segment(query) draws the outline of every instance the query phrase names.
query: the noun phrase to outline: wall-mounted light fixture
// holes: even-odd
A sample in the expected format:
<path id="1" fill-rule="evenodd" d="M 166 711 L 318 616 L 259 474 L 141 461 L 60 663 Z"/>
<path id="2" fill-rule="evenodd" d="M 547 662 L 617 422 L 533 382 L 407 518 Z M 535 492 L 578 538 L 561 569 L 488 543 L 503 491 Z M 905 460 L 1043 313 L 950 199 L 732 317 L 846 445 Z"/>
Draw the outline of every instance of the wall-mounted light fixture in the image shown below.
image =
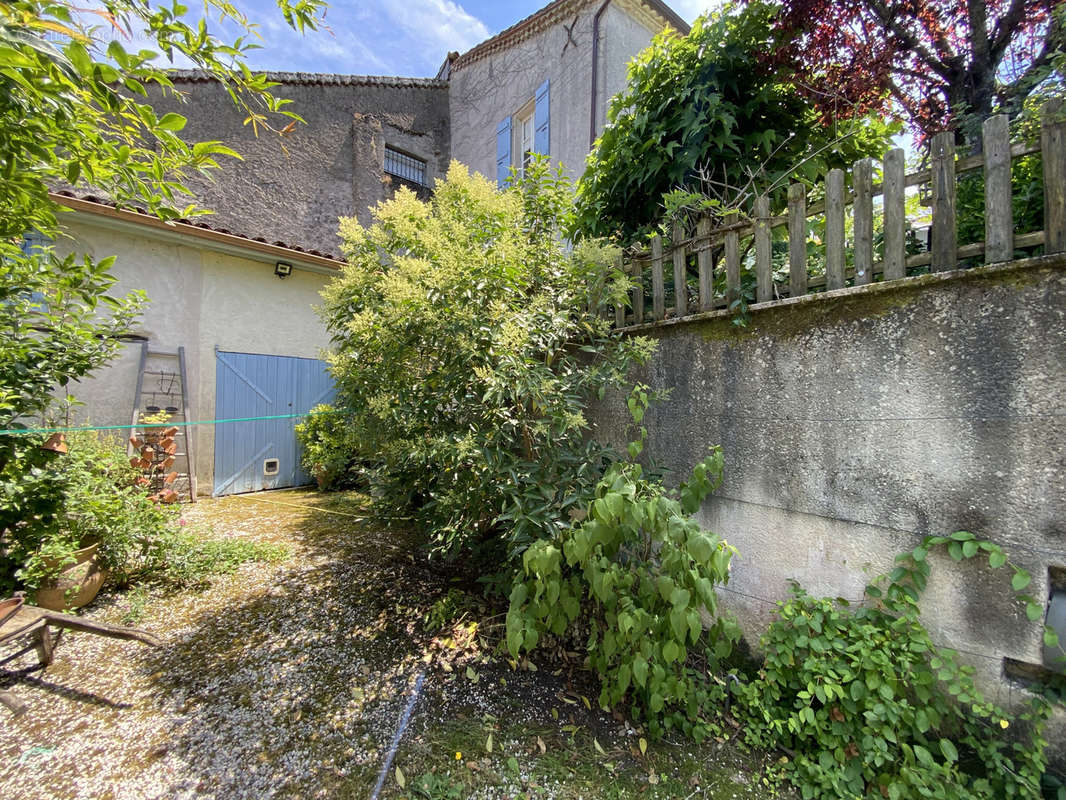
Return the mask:
<path id="1" fill-rule="evenodd" d="M 289 276 L 292 272 L 292 265 L 289 263 L 280 261 L 275 264 L 274 274 L 283 279 Z"/>

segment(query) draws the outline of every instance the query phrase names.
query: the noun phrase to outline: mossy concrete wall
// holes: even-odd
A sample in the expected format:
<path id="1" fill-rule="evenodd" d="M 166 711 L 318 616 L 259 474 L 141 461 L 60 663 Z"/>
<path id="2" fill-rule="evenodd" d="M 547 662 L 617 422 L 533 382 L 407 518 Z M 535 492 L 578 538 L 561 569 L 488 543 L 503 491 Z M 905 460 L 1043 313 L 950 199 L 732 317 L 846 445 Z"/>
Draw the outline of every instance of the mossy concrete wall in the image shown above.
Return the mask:
<path id="1" fill-rule="evenodd" d="M 1002 545 L 1015 563 L 1032 573 L 1031 595 L 1045 602 L 1049 591 L 1049 568 L 1066 566 L 1066 258 L 1048 257 L 1003 267 L 942 274 L 752 306 L 748 327 L 738 328 L 726 312 L 634 330 L 658 340 L 658 353 L 635 378 L 671 394 L 648 413 L 648 455 L 680 479 L 715 443 L 724 446 L 725 481 L 700 512 L 700 521 L 740 549 L 724 597 L 754 644 L 794 579 L 811 593 L 860 600 L 868 579 L 889 569 L 896 555 L 917 545 L 923 536 L 965 529 Z M 965 651 L 994 697 L 1007 705 L 1020 695 L 1004 676 L 1004 658 L 1040 665 L 1042 626 L 1028 621 L 1013 598 L 1008 571 L 938 559 L 922 608 L 935 641 Z M 622 442 L 628 416 L 620 397 L 613 397 L 592 413 L 598 434 Z"/>

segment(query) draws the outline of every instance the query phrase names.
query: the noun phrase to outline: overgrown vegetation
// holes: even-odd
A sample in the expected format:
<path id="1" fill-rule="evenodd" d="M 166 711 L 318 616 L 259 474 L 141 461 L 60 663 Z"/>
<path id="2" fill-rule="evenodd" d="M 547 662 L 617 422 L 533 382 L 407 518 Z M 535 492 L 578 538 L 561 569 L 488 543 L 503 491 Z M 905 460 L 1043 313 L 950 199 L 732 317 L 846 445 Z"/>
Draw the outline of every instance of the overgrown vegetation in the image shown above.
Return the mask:
<path id="1" fill-rule="evenodd" d="M 1050 707 L 1043 698 L 1035 697 L 1018 717 L 986 699 L 973 681 L 974 668 L 962 664 L 954 651 L 936 645 L 919 619 L 919 600 L 930 573 L 928 551 L 944 545 L 955 560 L 986 554 L 993 568 L 1007 563 L 1000 547 L 977 539 L 969 532 L 956 532 L 950 537 L 929 537 L 921 546 L 897 559 L 896 570 L 867 587 L 869 602 L 853 608 L 840 599 L 814 598 L 794 584 L 792 599 L 784 603 L 761 642 L 767 658 L 758 675 L 740 689 L 739 705 L 746 741 L 759 746 L 784 749 L 792 757 L 779 762 L 781 771 L 806 797 L 905 798 L 1040 798 L 1041 779 L 1046 767 L 1044 725 Z M 1019 591 L 1028 583 L 1028 574 L 1016 569 L 1013 584 Z M 1006 734 L 1011 725 L 1022 729 Z"/>
<path id="2" fill-rule="evenodd" d="M 84 430 L 68 437 L 68 454 L 54 454 L 46 469 L 37 469 L 16 458 L 7 463 L 0 488 L 23 494 L 28 483 L 34 488 L 30 494 L 49 513 L 23 519 L 9 526 L 0 537 L 0 596 L 7 596 L 17 589 L 33 592 L 73 562 L 76 550 L 97 543 L 96 562 L 110 573 L 109 582 L 118 588 L 153 582 L 173 587 L 192 586 L 205 582 L 210 575 L 228 572 L 248 560 L 275 561 L 285 557 L 285 552 L 273 546 L 237 540 L 216 540 L 185 528 L 179 507 L 154 503 L 138 480 L 142 474 L 128 462 L 124 449 L 108 437 Z M 38 438 L 24 438 L 26 448 L 39 446 Z"/>
<path id="3" fill-rule="evenodd" d="M 376 223 L 365 230 L 352 219 L 341 223 L 349 266 L 324 292 L 324 318 L 333 339 L 332 370 L 337 383 L 336 422 L 306 426 L 302 432 L 312 454 L 346 449 L 362 462 L 380 515 L 409 517 L 443 553 L 481 556 L 493 573 L 538 540 L 554 538 L 589 501 L 609 457 L 607 448 L 588 435 L 585 404 L 623 380 L 629 367 L 648 358 L 650 342 L 613 334 L 601 312 L 626 293 L 627 280 L 612 267 L 615 250 L 588 241 L 570 250 L 558 237 L 572 207 L 568 183 L 538 161 L 505 193 L 455 163 L 426 204 L 404 189 L 374 210 Z"/>
<path id="4" fill-rule="evenodd" d="M 721 450 L 716 448 L 676 493 L 667 491 L 659 481 L 645 478 L 642 466 L 634 461 L 613 463 L 599 483 L 585 519 L 553 539 L 538 541 L 524 553 L 522 579 L 517 581 L 510 596 L 506 642 L 512 657 L 535 649 L 546 633 L 562 636 L 578 621 L 582 639 L 587 628 L 586 658 L 601 680 L 600 706 L 608 709 L 628 704 L 636 720 L 644 720 L 653 736 L 677 728 L 699 741 L 718 728 L 714 721 L 725 694 L 724 684 L 707 677 L 719 673 L 722 658 L 729 655 L 740 632 L 730 619 L 717 615 L 716 587 L 727 582 L 733 549 L 691 519 L 705 498 L 721 481 L 723 462 Z M 629 404 L 635 420 L 639 425 L 648 401 L 646 386 L 633 389 Z M 643 436 L 630 445 L 630 457 L 635 459 L 643 447 Z M 710 614 L 710 624 L 705 626 L 703 614 Z"/>
<path id="5" fill-rule="evenodd" d="M 791 72 L 766 65 L 777 5 L 759 0 L 741 5 L 730 5 L 709 17 L 697 19 L 686 37 L 665 31 L 630 65 L 627 89 L 612 99 L 606 126 L 588 159 L 586 171 L 578 184 L 576 230 L 583 235 L 607 236 L 618 232 L 626 244 L 662 216 L 663 196 L 676 190 L 696 191 L 716 202 L 719 211 L 728 211 L 750 198 L 753 181 L 765 187 L 790 172 L 813 181 L 832 167 L 844 167 L 865 156 L 881 155 L 894 127 L 873 119 L 857 119 L 845 127 L 821 122 L 813 105 L 797 92 Z"/>
<path id="6" fill-rule="evenodd" d="M 966 533 L 930 538 L 868 589 L 867 600 L 857 609 L 795 591 L 762 642 L 765 661 L 760 668 L 740 667 L 737 626 L 718 606 L 718 588 L 728 581 L 732 547 L 701 527 L 692 517 L 721 478 L 722 452 L 714 450 L 674 492 L 640 465 L 648 391 L 640 385 L 629 395 L 629 408 L 640 433 L 624 459 L 587 437 L 584 408 L 605 389 L 623 384 L 626 368 L 648 357 L 647 344 L 614 340 L 598 315 L 626 284 L 609 270 L 613 251 L 589 241 L 568 253 L 555 236 L 567 214 L 565 185 L 537 163 L 526 178 L 504 192 L 454 166 L 428 205 L 403 190 L 376 210 L 377 223 L 367 230 L 345 223 L 351 266 L 326 292 L 325 314 L 337 347 L 333 365 L 340 389 L 336 406 L 304 431 L 319 438 L 315 458 L 345 472 L 356 459 L 364 466 L 380 514 L 409 518 L 442 551 L 478 556 L 480 569 L 511 589 L 504 645 L 517 664 L 536 652 L 584 651 L 584 663 L 599 679 L 601 708 L 625 708 L 652 738 L 674 729 L 696 739 L 725 733 L 729 719 L 740 719 L 747 743 L 787 753 L 776 770 L 807 798 L 1038 797 L 1045 766 L 1043 728 L 1048 706 L 1040 699 L 1018 717 L 986 701 L 956 654 L 934 645 L 917 614 L 927 577 L 929 548 L 942 547 L 956 560 L 986 553 L 993 568 L 1007 563 L 1003 551 Z M 449 592 L 425 619 L 431 628 L 464 613 L 466 606 Z M 455 785 L 433 776 L 413 784 L 418 791 L 448 795 Z M 1029 576 L 1016 570 L 1014 588 L 1023 591 Z M 1041 604 L 1022 596 L 1031 619 Z"/>

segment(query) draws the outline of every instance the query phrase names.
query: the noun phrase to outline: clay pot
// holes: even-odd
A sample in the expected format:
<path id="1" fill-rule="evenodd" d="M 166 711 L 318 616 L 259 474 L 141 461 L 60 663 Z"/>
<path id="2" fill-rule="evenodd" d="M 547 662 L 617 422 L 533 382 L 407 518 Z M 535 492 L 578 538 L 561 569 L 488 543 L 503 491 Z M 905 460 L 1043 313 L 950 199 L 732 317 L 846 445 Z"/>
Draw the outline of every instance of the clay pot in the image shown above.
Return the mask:
<path id="1" fill-rule="evenodd" d="M 46 442 L 41 445 L 41 449 L 49 450 L 61 454 L 66 454 L 68 451 L 64 433 L 53 433 Z"/>
<path id="2" fill-rule="evenodd" d="M 100 543 L 95 543 L 74 552 L 75 563 L 66 565 L 56 578 L 43 583 L 36 593 L 36 604 L 43 608 L 56 611 L 73 610 L 86 605 L 94 599 L 108 576 L 108 571 L 100 566 L 95 556 Z M 57 566 L 56 562 L 49 563 L 46 559 L 46 566 L 53 568 Z"/>

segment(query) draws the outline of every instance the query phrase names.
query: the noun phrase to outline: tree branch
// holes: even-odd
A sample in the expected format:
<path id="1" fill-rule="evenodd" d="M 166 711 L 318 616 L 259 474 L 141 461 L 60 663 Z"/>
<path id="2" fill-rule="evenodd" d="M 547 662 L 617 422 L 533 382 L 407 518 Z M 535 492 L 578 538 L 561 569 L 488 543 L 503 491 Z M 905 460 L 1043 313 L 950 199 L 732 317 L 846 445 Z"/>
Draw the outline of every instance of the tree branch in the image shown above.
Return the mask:
<path id="1" fill-rule="evenodd" d="M 1004 111 L 1009 114 L 1015 113 L 1029 93 L 1046 77 L 1046 70 L 1051 66 L 1053 57 L 1062 47 L 1066 46 L 1066 32 L 1054 18 L 1046 36 L 1041 51 L 1018 78 L 1010 84 L 1004 86 L 997 91 L 997 98 Z"/>
<path id="2" fill-rule="evenodd" d="M 997 65 L 1008 48 L 1012 38 L 1018 27 L 1024 22 L 1027 0 L 1012 0 L 1010 7 L 997 23 L 995 29 L 990 38 L 989 55 L 992 61 L 993 65 Z M 1056 25 L 1053 18 L 1052 26 Z"/>
<path id="3" fill-rule="evenodd" d="M 892 33 L 906 48 L 911 50 L 916 54 L 935 72 L 946 81 L 950 82 L 953 77 L 952 72 L 944 62 L 934 56 L 922 43 L 915 34 L 908 30 L 900 23 L 896 14 L 888 8 L 884 0 L 866 0 L 867 5 L 874 13 L 883 28 Z"/>

